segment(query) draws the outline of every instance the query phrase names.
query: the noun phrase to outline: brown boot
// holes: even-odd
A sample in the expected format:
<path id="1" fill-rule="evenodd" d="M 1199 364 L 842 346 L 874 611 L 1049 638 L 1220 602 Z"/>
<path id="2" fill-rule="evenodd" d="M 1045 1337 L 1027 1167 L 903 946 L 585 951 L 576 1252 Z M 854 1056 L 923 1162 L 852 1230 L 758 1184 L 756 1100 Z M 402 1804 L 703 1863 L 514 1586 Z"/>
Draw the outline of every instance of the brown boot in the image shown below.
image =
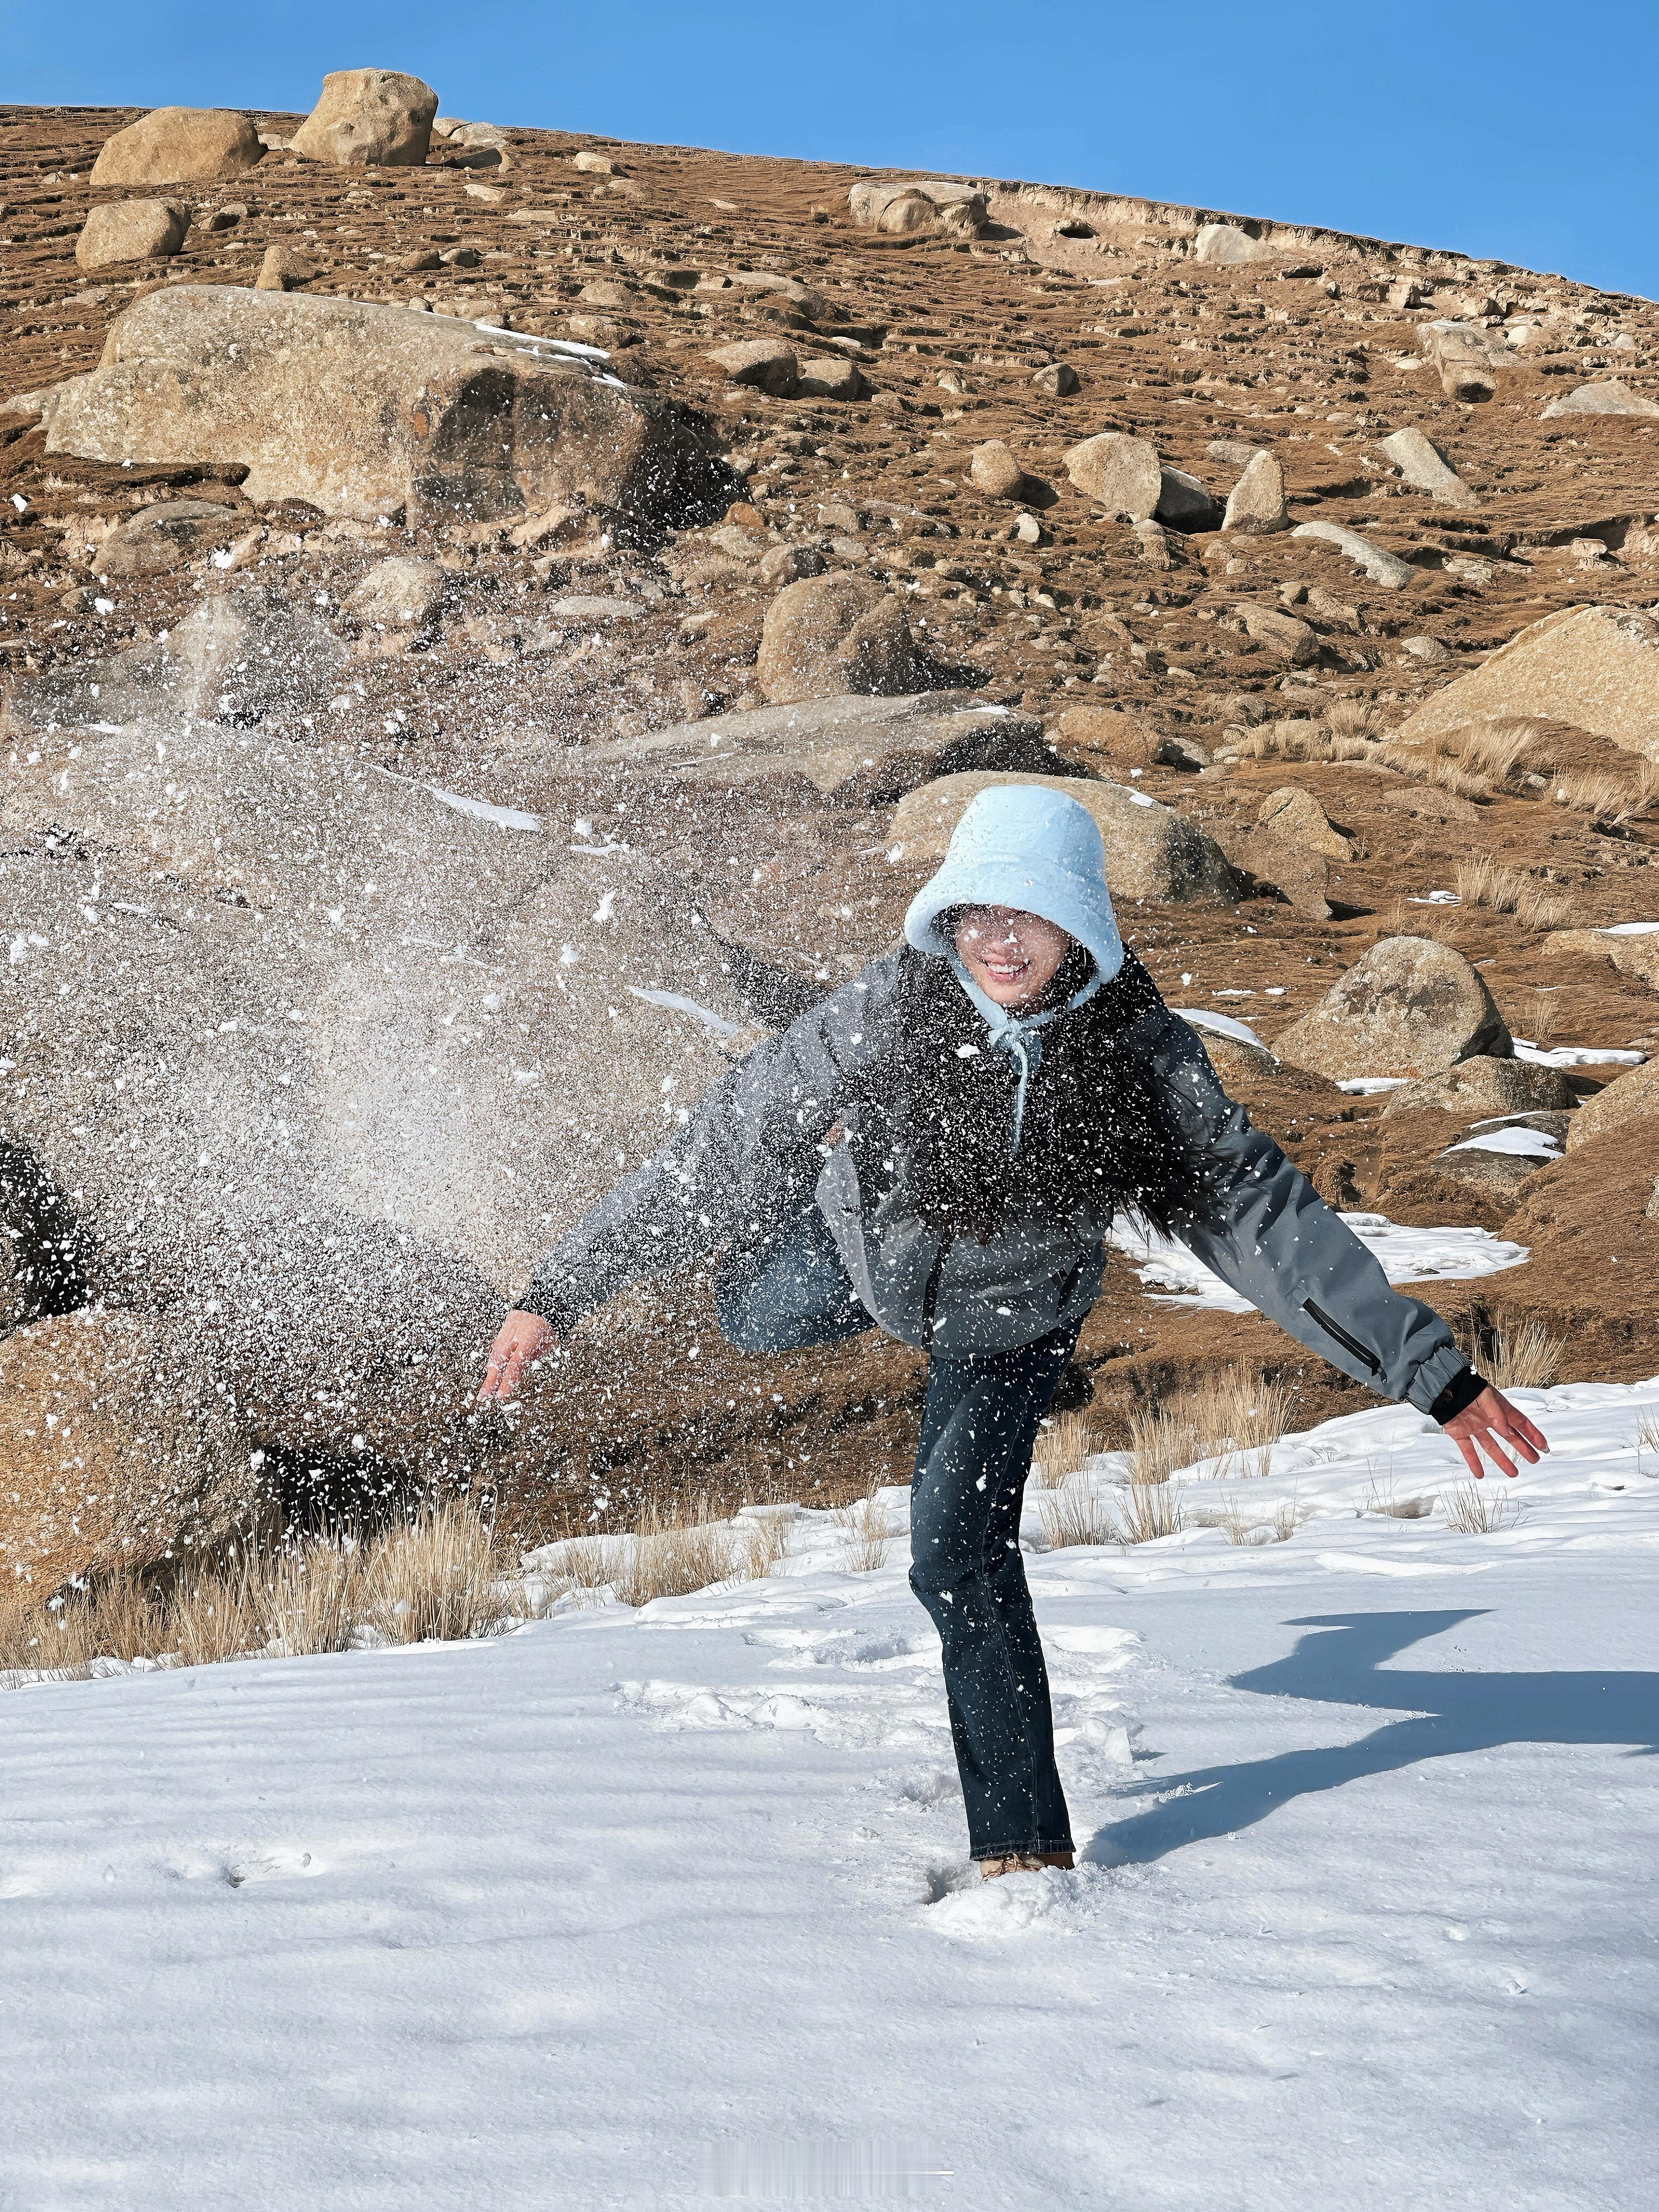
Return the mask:
<path id="1" fill-rule="evenodd" d="M 979 1862 L 982 1879 L 988 1880 L 1018 1872 L 1037 1871 L 1052 1867 L 1071 1871 L 1075 1864 L 1073 1854 L 1070 1850 L 1037 1854 L 1015 1853 Z"/>

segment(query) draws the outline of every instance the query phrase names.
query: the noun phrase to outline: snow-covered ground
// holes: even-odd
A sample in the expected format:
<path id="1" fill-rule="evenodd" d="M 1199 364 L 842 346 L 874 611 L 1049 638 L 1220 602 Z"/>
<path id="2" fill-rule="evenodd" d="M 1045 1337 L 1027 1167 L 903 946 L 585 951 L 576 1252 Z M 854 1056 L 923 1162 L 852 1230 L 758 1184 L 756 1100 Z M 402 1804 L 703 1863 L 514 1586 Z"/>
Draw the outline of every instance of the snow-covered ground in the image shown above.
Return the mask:
<path id="1" fill-rule="evenodd" d="M 904 1587 L 902 1528 L 883 1568 L 853 1572 L 830 1516 L 805 1514 L 773 1578 L 629 1611 L 611 1603 L 565 1612 L 495 1642 L 138 1674 L 0 1693 L 6 1789 L 0 1820 L 0 2204 L 20 2212 L 177 2212 L 177 2208 L 600 2208 L 878 2196 L 994 2212 L 1327 2212 L 1330 2206 L 1630 2212 L 1653 2201 L 1659 2051 L 1659 1674 L 1653 1671 L 1659 1455 L 1635 1441 L 1659 1384 L 1519 1394 L 1557 1449 L 1513 1489 L 1520 1517 L 1485 1536 L 1375 1510 L 1452 1494 L 1452 1448 L 1417 1414 L 1382 1407 L 1285 1443 L 1261 1480 L 1189 1480 L 1187 1504 L 1292 1524 L 1287 1540 L 1235 1545 L 1216 1527 L 1136 1549 L 1033 1550 L 1029 1566 L 1053 1664 L 1062 1763 L 1084 1853 L 1080 1869 L 981 1884 L 969 1866 L 930 1625 Z"/>

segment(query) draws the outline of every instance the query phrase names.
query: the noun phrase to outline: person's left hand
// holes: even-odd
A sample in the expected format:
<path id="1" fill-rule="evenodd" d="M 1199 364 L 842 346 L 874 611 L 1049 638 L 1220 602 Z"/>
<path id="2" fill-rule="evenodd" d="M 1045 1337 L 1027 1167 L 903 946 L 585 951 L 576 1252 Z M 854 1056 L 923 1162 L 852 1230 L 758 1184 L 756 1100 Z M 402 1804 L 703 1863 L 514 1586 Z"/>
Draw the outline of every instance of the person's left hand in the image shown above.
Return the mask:
<path id="1" fill-rule="evenodd" d="M 1550 1448 L 1542 1432 L 1490 1383 L 1466 1408 L 1444 1425 L 1444 1431 L 1455 1443 L 1474 1479 L 1483 1479 L 1486 1472 L 1479 1455 L 1484 1449 L 1496 1468 L 1512 1479 L 1520 1470 L 1509 1455 L 1511 1449 L 1528 1462 L 1534 1462 Z"/>

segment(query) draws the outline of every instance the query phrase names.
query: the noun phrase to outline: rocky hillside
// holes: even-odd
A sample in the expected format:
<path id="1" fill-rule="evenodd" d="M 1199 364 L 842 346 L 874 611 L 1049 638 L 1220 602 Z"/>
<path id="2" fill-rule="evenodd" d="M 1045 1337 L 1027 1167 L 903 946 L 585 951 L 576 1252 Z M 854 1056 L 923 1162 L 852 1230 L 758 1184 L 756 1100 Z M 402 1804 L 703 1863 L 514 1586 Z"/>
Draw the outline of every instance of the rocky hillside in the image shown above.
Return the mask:
<path id="1" fill-rule="evenodd" d="M 655 1483 L 840 1492 L 903 1465 L 920 1365 L 874 1343 L 760 1364 L 723 1350 L 700 1281 L 673 1283 L 584 1327 L 513 1433 L 479 1434 L 465 1414 L 475 1351 L 545 1237 L 654 1143 L 733 1052 L 886 945 L 978 775 L 1068 776 L 1102 819 L 1128 936 L 1172 1002 L 1207 1018 L 1222 1074 L 1339 1204 L 1410 1224 L 1485 1228 L 1529 1247 L 1528 1262 L 1441 1295 L 1477 1346 L 1530 1319 L 1561 1340 L 1560 1374 L 1646 1374 L 1659 1348 L 1651 1239 L 1659 1097 L 1639 1064 L 1659 1030 L 1650 801 L 1659 787 L 1659 308 L 1462 255 L 1010 180 L 916 179 L 439 118 L 416 81 L 345 72 L 311 117 L 10 108 L 0 116 L 0 906 L 11 951 L 0 1000 L 0 1179 L 11 1260 L 0 1279 L 0 1455 L 27 1473 L 0 1550 L 43 1575 L 230 1527 L 275 1486 L 339 1498 L 434 1478 L 489 1483 L 544 1529 L 618 1510 Z M 1352 1395 L 1260 1321 L 1156 1304 L 1122 1259 L 1084 1341 L 1103 1417 L 1206 1361 L 1251 1358 L 1288 1371 L 1311 1419 Z"/>

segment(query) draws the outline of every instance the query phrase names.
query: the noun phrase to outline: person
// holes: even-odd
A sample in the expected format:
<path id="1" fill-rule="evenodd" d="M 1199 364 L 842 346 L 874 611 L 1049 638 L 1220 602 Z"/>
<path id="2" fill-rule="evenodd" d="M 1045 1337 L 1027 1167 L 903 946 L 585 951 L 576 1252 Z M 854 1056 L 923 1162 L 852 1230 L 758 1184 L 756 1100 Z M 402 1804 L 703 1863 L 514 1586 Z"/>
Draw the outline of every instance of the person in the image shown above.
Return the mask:
<path id="1" fill-rule="evenodd" d="M 1382 1396 L 1408 1401 L 1444 1427 L 1477 1477 L 1483 1451 L 1509 1476 L 1548 1447 L 1536 1427 L 1471 1367 L 1437 1314 L 1389 1286 L 1377 1261 L 1220 1086 L 1195 1031 L 1170 1011 L 1116 927 L 1098 827 L 1085 805 L 1054 788 L 1011 784 L 982 790 L 962 814 L 941 867 L 908 907 L 902 946 L 867 966 L 717 1080 L 656 1158 L 620 1182 L 554 1245 L 490 1346 L 481 1399 L 509 1400 L 527 1365 L 623 1285 L 717 1252 L 715 1313 L 733 1345 L 763 1353 L 828 1344 L 877 1327 L 927 1352 L 930 1364 L 912 1486 L 912 1588 L 937 1625 L 972 1853 L 985 1875 L 1073 1863 L 1073 1837 L 1054 1757 L 1048 1679 L 1018 1542 L 1022 1500 L 1034 1443 L 1102 1280 L 1106 1232 L 1121 1214 L 1173 1237 L 1298 1341 Z"/>

